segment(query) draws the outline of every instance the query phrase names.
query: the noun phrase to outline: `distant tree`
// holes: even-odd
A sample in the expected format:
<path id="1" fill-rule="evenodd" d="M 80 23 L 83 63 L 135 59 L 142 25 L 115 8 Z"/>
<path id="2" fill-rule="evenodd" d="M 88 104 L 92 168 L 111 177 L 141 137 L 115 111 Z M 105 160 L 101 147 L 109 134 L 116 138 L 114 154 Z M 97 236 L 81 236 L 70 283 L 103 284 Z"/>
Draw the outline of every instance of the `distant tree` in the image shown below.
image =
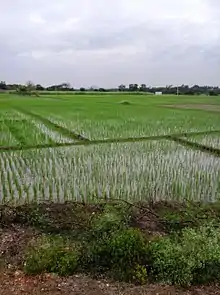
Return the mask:
<path id="1" fill-rule="evenodd" d="M 47 87 L 46 90 L 51 91 L 71 91 L 75 90 L 71 87 L 70 83 L 64 82 L 63 83 L 56 85 L 52 85 Z"/>
<path id="2" fill-rule="evenodd" d="M 134 84 L 134 91 L 138 91 L 139 89 L 138 84 Z"/>
<path id="3" fill-rule="evenodd" d="M 88 91 L 92 92 L 97 91 L 99 91 L 99 87 L 94 85 L 94 86 L 89 87 Z"/>
<path id="4" fill-rule="evenodd" d="M 218 95 L 217 91 L 213 90 L 210 90 L 209 93 L 210 96 L 217 96 Z"/>
<path id="5" fill-rule="evenodd" d="M 27 91 L 30 95 L 31 93 L 31 92 L 36 90 L 36 86 L 35 85 L 32 81 L 29 81 L 26 83 Z"/>
<path id="6" fill-rule="evenodd" d="M 16 90 L 16 93 L 20 95 L 25 95 L 23 96 L 29 95 L 27 86 L 25 85 L 19 85 Z"/>
<path id="7" fill-rule="evenodd" d="M 8 90 L 7 85 L 5 81 L 1 81 L 0 84 L 0 89 L 3 90 L 7 90 L 7 88 Z"/>
<path id="8" fill-rule="evenodd" d="M 129 91 L 138 91 L 138 84 L 129 84 Z"/>
<path id="9" fill-rule="evenodd" d="M 45 89 L 48 91 L 57 91 L 57 85 L 52 85 L 50 86 L 49 86 Z"/>
<path id="10" fill-rule="evenodd" d="M 138 89 L 141 91 L 146 92 L 147 90 L 146 84 L 141 84 L 140 88 Z"/>
<path id="11" fill-rule="evenodd" d="M 130 90 L 128 91 L 133 91 L 134 86 L 133 85 L 135 84 L 129 84 L 128 89 Z"/>
<path id="12" fill-rule="evenodd" d="M 39 94 L 37 90 L 36 89 L 35 85 L 30 81 L 29 81 L 25 84 L 27 85 L 18 85 L 16 89 L 16 93 L 20 95 L 27 96 L 39 96 Z"/>
<path id="13" fill-rule="evenodd" d="M 198 95 L 203 93 L 204 89 L 205 88 L 198 86 L 200 85 L 195 85 L 191 87 L 191 90 L 195 93 L 193 94 L 197 94 Z"/>
<path id="14" fill-rule="evenodd" d="M 38 96 L 39 95 L 37 91 L 43 91 L 44 89 L 50 91 L 74 91 L 74 89 L 68 82 L 64 82 L 56 85 L 51 85 L 45 88 L 40 84 L 33 85 L 35 84 L 29 80 L 26 85 L 14 84 L 8 84 L 4 81 L 0 81 L 0 90 L 15 90 L 18 94 L 25 95 L 34 95 Z M 100 91 L 98 92 L 110 91 L 114 92 L 119 91 L 124 91 L 128 90 L 132 92 L 143 91 L 151 93 L 160 92 L 167 94 L 177 94 L 177 85 L 168 85 L 160 87 L 154 87 L 146 86 L 146 84 L 140 84 L 140 88 L 138 84 L 130 84 L 127 88 L 123 83 L 116 88 L 109 88 L 107 89 L 94 86 L 90 87 L 89 91 Z M 198 95 L 203 94 L 212 96 L 216 95 L 220 95 L 220 88 L 217 86 L 209 86 L 205 85 L 203 86 L 195 85 L 191 86 L 183 84 L 178 87 L 179 94 L 184 95 Z M 84 92 L 88 90 L 81 86 L 80 91 Z"/>
<path id="15" fill-rule="evenodd" d="M 36 90 L 39 91 L 43 91 L 44 89 L 44 87 L 39 84 L 36 85 Z"/>
<path id="16" fill-rule="evenodd" d="M 62 91 L 68 91 L 72 90 L 70 83 L 66 82 L 63 83 L 59 85 L 58 84 L 58 89 Z"/>
<path id="17" fill-rule="evenodd" d="M 126 86 L 123 84 L 122 84 L 118 86 L 118 90 L 121 91 L 125 91 L 126 90 Z"/>
<path id="18" fill-rule="evenodd" d="M 187 95 L 194 95 L 196 93 L 191 89 L 190 89 L 185 93 L 183 94 Z"/>
<path id="19" fill-rule="evenodd" d="M 187 85 L 182 84 L 182 85 L 178 87 L 179 96 L 180 95 L 187 95 L 189 91 L 189 86 Z"/>

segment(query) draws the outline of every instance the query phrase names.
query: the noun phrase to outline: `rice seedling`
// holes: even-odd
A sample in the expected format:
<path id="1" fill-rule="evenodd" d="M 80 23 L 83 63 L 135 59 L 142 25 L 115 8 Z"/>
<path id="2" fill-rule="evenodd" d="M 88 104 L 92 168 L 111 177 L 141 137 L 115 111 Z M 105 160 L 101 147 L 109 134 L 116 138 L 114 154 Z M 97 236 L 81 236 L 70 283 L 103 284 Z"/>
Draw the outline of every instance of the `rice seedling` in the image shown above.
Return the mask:
<path id="1" fill-rule="evenodd" d="M 202 136 L 196 135 L 198 136 L 192 136 L 187 139 L 191 141 L 191 142 L 195 142 L 203 145 L 208 146 L 215 148 L 219 148 L 220 150 L 220 131 L 219 134 L 207 134 Z"/>
<path id="2" fill-rule="evenodd" d="M 64 136 L 58 132 L 54 131 L 50 129 L 46 126 L 40 122 L 38 122 L 35 120 L 31 120 L 32 124 L 45 136 L 46 140 L 43 142 L 46 143 L 56 142 L 59 143 L 69 143 L 74 141 L 74 140 Z"/>
<path id="3" fill-rule="evenodd" d="M 10 131 L 8 127 L 3 120 L 0 124 L 0 145 L 3 146 L 13 146 L 18 144 L 18 141 L 17 140 Z"/>
<path id="4" fill-rule="evenodd" d="M 114 114 L 113 118 L 109 115 L 104 116 L 103 112 L 103 118 L 92 118 L 81 116 L 80 114 L 68 116 L 63 117 L 62 114 L 55 114 L 48 116 L 51 121 L 59 125 L 74 131 L 79 134 L 83 135 L 91 140 L 101 139 L 135 137 L 164 135 L 171 134 L 180 134 L 186 132 L 196 132 L 216 130 L 217 125 L 213 121 L 217 120 L 217 117 L 200 124 L 198 118 L 191 118 L 187 115 L 183 116 L 177 115 L 175 111 L 171 114 L 165 117 L 156 116 L 156 111 L 151 109 L 152 110 L 146 110 L 146 115 L 138 117 L 135 111 L 129 117 L 119 114 Z M 149 115 L 148 111 L 153 113 Z"/>
<path id="5" fill-rule="evenodd" d="M 7 165 L 9 157 L 16 164 L 16 158 L 23 159 L 19 164 L 21 171 L 21 182 L 28 187 L 24 195 L 27 200 L 50 200 L 51 198 L 55 201 L 71 200 L 86 201 L 96 201 L 103 197 L 107 198 L 121 198 L 131 200 L 146 200 L 150 199 L 159 200 L 163 199 L 172 200 L 183 200 L 183 199 L 194 200 L 215 201 L 220 195 L 220 160 L 218 157 L 210 156 L 200 152 L 188 150 L 169 141 L 153 141 L 144 143 L 114 144 L 99 146 L 95 146 L 75 147 L 33 151 L 24 151 L 4 154 L 1 163 L 1 171 L 3 171 L 3 181 L 7 183 L 6 188 L 7 194 L 5 197 L 1 191 L 0 199 L 10 199 L 12 197 L 20 194 L 17 192 L 10 196 L 11 186 L 15 179 L 8 180 L 8 177 L 13 178 L 17 176 L 11 172 L 5 174 L 5 170 L 8 171 L 12 168 Z M 12 190 L 22 190 L 24 187 L 17 188 L 15 185 Z"/>
<path id="6" fill-rule="evenodd" d="M 74 200 L 90 202 L 97 201 L 101 198 L 121 198 L 131 200 L 165 199 L 170 200 L 182 200 L 186 199 L 195 200 L 214 201 L 220 197 L 220 158 L 180 145 L 175 142 L 163 140 L 149 140 L 145 142 L 115 143 L 63 147 L 40 149 L 39 144 L 51 144 L 55 147 L 57 143 L 71 143 L 76 141 L 74 133 L 79 134 L 91 140 L 105 139 L 130 138 L 172 134 L 186 133 L 189 141 L 201 143 L 208 146 L 219 147 L 219 135 L 209 134 L 198 137 L 194 135 L 189 136 L 189 132 L 209 131 L 217 130 L 220 125 L 219 116 L 203 111 L 162 108 L 162 98 L 128 96 L 131 104 L 127 107 L 118 102 L 127 98 L 120 95 L 120 99 L 116 96 L 86 96 L 63 100 L 44 100 L 44 98 L 33 99 L 11 98 L 9 103 L 3 99 L 4 105 L 0 112 L 0 146 L 19 146 L 20 151 L 0 151 L 0 201 L 16 203 L 46 200 L 62 201 L 67 200 Z M 174 103 L 175 98 L 167 97 L 167 101 Z M 20 105 L 26 112 L 22 113 L 17 110 Z M 21 150 L 28 146 L 34 149 Z M 73 137 L 67 136 L 72 132 Z"/>

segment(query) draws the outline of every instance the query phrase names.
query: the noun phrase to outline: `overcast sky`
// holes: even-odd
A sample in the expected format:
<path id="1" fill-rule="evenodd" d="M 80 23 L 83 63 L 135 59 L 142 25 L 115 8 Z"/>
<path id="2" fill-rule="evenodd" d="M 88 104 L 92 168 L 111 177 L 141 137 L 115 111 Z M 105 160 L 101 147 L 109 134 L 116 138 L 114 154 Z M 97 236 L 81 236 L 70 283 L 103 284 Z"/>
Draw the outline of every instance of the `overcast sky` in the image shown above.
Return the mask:
<path id="1" fill-rule="evenodd" d="M 68 81 L 74 86 L 98 86 L 108 87 L 132 83 L 145 83 L 149 85 L 184 84 L 205 84 L 220 85 L 220 0 L 61 0 L 2 0 L 0 8 L 0 79 L 9 82 L 16 82 L 23 83 L 28 80 L 45 85 Z"/>

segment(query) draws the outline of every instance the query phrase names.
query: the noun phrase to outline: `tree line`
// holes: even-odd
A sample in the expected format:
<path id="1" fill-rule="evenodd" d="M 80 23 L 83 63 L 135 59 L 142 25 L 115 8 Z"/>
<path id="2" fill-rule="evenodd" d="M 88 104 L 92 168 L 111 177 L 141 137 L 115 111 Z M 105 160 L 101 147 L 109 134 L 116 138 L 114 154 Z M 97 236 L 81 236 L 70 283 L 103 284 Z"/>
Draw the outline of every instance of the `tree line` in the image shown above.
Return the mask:
<path id="1" fill-rule="evenodd" d="M 216 86 L 206 86 L 208 85 L 203 86 L 195 85 L 191 86 L 182 84 L 178 86 L 170 85 L 163 86 L 159 87 L 152 87 L 145 84 L 132 84 L 126 85 L 122 84 L 115 88 L 103 88 L 93 87 L 87 88 L 83 87 L 77 88 L 72 87 L 70 83 L 65 82 L 60 84 L 51 85 L 47 87 L 45 87 L 40 84 L 35 84 L 30 81 L 24 85 L 18 84 L 8 84 L 4 81 L 0 81 L 0 91 L 16 91 L 21 94 L 32 94 L 37 95 L 38 92 L 43 91 L 77 91 L 84 92 L 88 91 L 107 92 L 143 92 L 150 93 L 161 92 L 164 94 L 168 94 L 191 95 L 198 95 L 202 94 L 209 95 L 220 95 L 220 87 Z"/>

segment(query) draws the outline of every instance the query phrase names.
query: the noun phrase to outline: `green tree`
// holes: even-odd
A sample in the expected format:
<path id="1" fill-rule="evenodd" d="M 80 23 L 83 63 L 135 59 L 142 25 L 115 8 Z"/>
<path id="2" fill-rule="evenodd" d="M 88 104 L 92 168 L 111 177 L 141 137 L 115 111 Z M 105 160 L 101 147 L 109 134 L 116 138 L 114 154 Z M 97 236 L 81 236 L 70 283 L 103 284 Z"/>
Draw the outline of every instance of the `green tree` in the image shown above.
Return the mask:
<path id="1" fill-rule="evenodd" d="M 129 84 L 129 91 L 138 91 L 138 84 Z"/>
<path id="2" fill-rule="evenodd" d="M 140 91 L 141 91 L 145 92 L 147 89 L 146 84 L 141 84 L 140 89 L 139 87 Z"/>
<path id="3" fill-rule="evenodd" d="M 126 90 L 126 86 L 122 84 L 118 86 L 118 90 L 121 91 L 125 91 Z"/>
<path id="4" fill-rule="evenodd" d="M 7 90 L 7 86 L 5 81 L 1 81 L 0 84 L 0 90 Z"/>

